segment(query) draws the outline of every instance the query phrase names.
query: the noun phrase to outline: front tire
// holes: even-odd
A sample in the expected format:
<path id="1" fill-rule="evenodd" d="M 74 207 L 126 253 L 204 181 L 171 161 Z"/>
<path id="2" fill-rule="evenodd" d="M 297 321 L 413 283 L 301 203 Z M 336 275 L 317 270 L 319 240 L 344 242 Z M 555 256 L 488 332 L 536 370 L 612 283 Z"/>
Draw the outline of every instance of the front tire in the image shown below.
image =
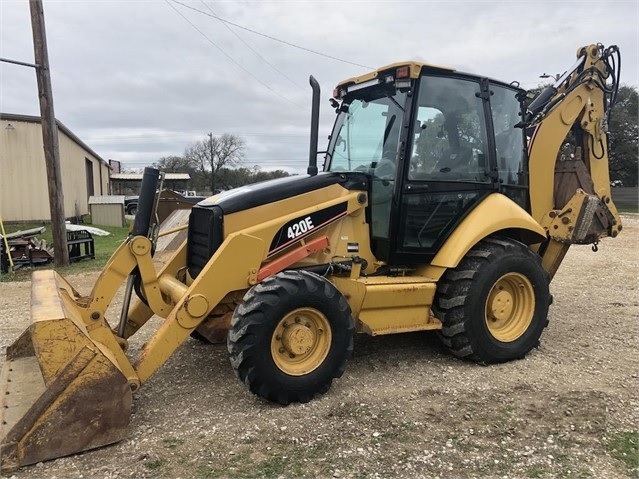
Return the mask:
<path id="1" fill-rule="evenodd" d="M 333 378 L 341 377 L 344 371 L 346 359 L 352 354 L 353 346 L 354 325 L 349 304 L 334 285 L 321 276 L 305 271 L 285 271 L 268 278 L 248 291 L 234 313 L 227 342 L 231 363 L 239 379 L 246 383 L 252 392 L 266 399 L 283 404 L 294 402 L 308 402 L 316 393 L 325 393 L 330 388 Z"/>
<path id="2" fill-rule="evenodd" d="M 548 322 L 547 316 L 550 302 L 549 283 L 548 275 L 542 267 L 540 257 L 523 244 L 508 238 L 486 238 L 473 247 L 456 268 L 448 270 L 441 279 L 433 308 L 436 315 L 443 323 L 440 338 L 454 355 L 484 364 L 503 362 L 522 358 L 539 343 L 539 339 Z"/>

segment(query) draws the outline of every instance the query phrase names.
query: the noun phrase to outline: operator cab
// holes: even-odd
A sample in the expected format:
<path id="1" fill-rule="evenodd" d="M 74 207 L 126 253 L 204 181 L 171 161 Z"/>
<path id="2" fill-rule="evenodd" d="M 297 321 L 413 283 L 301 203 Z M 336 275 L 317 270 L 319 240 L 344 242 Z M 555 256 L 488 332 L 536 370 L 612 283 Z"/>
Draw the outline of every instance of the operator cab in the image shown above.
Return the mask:
<path id="1" fill-rule="evenodd" d="M 521 121 L 523 90 L 511 85 L 438 67 L 415 63 L 393 64 L 366 76 L 350 79 L 339 84 L 334 93 L 337 117 L 330 139 L 324 170 L 346 174 L 366 172 L 370 177 L 368 218 L 371 229 L 371 246 L 376 257 L 391 264 L 416 264 L 430 261 L 438 249 L 463 218 L 489 194 L 500 191 L 528 211 L 528 186 L 524 131 L 516 126 Z"/>

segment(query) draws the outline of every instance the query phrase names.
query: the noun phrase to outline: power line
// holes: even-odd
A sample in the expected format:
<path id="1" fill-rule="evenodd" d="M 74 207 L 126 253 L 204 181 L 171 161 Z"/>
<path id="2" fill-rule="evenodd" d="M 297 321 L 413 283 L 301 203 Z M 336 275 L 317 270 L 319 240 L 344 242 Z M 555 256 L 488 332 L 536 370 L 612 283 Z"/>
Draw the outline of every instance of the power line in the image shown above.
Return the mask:
<path id="1" fill-rule="evenodd" d="M 120 135 L 116 134 L 106 135 L 96 135 L 86 134 L 84 137 L 88 143 L 99 142 L 128 142 L 153 140 L 154 141 L 163 140 L 166 142 L 181 140 L 196 139 L 202 137 L 201 132 L 195 132 L 191 133 L 185 132 L 177 132 L 167 131 L 167 132 L 131 134 L 128 133 Z M 237 135 L 244 137 L 271 138 L 283 139 L 306 138 L 309 133 L 291 133 L 287 134 L 267 133 L 250 133 L 242 132 Z"/>
<path id="2" fill-rule="evenodd" d="M 282 95 L 273 89 L 239 63 L 223 49 L 212 40 L 194 24 L 167 0 L 164 1 L 188 23 L 210 43 L 238 67 L 267 89 L 279 97 L 287 101 L 300 108 L 304 109 L 305 107 Z"/>
<path id="3" fill-rule="evenodd" d="M 216 15 L 209 13 L 203 11 L 177 0 L 170 0 L 170 1 L 210 17 L 215 18 L 225 23 L 249 32 L 292 47 L 317 55 L 337 61 L 371 70 L 374 68 L 372 67 L 360 64 L 346 60 L 297 45 L 260 32 L 251 29 L 224 19 Z M 164 0 L 168 2 L 169 0 Z"/>
<path id="4" fill-rule="evenodd" d="M 251 158 L 243 160 L 242 166 L 253 165 L 258 165 L 268 167 L 281 166 L 295 168 L 293 167 L 306 168 L 308 164 L 308 158 L 304 159 L 303 158 L 292 160 L 265 160 L 256 158 L 250 159 Z M 118 160 L 122 163 L 131 166 L 146 166 L 161 159 L 163 157 L 158 157 L 152 160 Z M 169 154 L 164 156 L 170 156 Z"/>
<path id="5" fill-rule="evenodd" d="M 291 83 L 299 88 L 304 91 L 308 90 L 296 82 L 292 79 L 270 62 L 232 29 L 223 21 L 220 18 L 220 22 L 237 38 L 248 48 L 254 53 L 270 67 Z M 213 14 L 217 16 L 217 15 L 210 5 L 202 0 L 201 3 L 209 9 Z"/>

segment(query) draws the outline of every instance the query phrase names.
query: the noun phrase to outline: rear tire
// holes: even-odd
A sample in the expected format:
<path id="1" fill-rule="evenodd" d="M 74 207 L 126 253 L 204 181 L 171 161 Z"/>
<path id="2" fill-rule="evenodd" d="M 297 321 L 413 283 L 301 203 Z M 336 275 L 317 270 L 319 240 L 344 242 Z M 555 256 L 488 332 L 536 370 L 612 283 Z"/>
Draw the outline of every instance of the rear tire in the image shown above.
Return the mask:
<path id="1" fill-rule="evenodd" d="M 266 399 L 286 405 L 292 402 L 308 402 L 316 393 L 325 393 L 330 388 L 333 378 L 341 377 L 344 371 L 346 359 L 352 354 L 353 346 L 354 325 L 349 304 L 335 286 L 323 277 L 304 271 L 285 271 L 268 278 L 248 291 L 234 313 L 227 341 L 232 366 L 240 380 L 247 384 L 252 392 Z"/>
<path id="2" fill-rule="evenodd" d="M 509 238 L 486 238 L 470 250 L 456 268 L 448 270 L 440 280 L 433 310 L 437 316 L 444 323 L 439 337 L 454 355 L 485 364 L 502 362 L 522 358 L 538 344 L 543 330 L 548 324 L 547 314 L 551 300 L 548 275 L 542 267 L 540 257 L 523 244 Z"/>

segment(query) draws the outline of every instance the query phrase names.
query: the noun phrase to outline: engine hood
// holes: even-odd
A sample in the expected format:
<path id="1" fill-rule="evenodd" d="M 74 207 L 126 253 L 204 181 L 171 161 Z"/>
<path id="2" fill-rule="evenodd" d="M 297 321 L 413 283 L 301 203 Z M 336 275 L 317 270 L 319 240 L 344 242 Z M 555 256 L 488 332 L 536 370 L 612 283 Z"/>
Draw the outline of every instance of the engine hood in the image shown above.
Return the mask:
<path id="1" fill-rule="evenodd" d="M 366 190 L 369 183 L 365 174 L 349 174 L 330 172 L 311 176 L 291 176 L 257 183 L 226 191 L 198 203 L 198 207 L 210 207 L 215 206 L 220 207 L 225 215 L 278 201 L 335 184 L 340 184 L 348 189 Z"/>

